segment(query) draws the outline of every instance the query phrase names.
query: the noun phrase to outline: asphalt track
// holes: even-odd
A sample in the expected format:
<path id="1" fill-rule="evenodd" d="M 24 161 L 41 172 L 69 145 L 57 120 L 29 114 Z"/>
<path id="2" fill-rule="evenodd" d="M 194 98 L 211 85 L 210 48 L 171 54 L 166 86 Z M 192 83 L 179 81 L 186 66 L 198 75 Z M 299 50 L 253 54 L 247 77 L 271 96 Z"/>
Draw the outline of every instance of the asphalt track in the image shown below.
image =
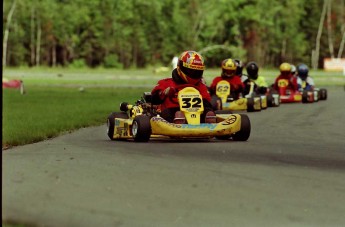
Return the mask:
<path id="1" fill-rule="evenodd" d="M 122 141 L 111 141 L 106 137 L 106 125 L 82 129 L 44 142 L 9 149 L 2 152 L 2 210 L 3 220 L 39 226 L 289 226 L 345 226 L 345 92 L 342 87 L 328 87 L 328 100 L 312 104 L 287 104 L 255 113 L 248 113 L 252 126 L 252 132 L 248 142 L 220 141 L 214 140 L 186 141 L 152 140 L 147 143 L 138 143 Z"/>

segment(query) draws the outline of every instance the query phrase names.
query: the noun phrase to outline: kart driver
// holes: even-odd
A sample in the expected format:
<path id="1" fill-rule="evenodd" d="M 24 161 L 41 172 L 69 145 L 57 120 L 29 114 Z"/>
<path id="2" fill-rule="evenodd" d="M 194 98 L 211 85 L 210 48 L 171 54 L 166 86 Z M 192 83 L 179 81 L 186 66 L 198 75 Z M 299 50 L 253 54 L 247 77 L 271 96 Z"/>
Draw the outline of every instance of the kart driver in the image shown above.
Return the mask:
<path id="1" fill-rule="evenodd" d="M 253 62 L 249 62 L 246 66 L 247 76 L 248 74 L 248 79 L 244 81 L 245 88 L 244 91 L 244 95 L 246 95 L 249 93 L 250 89 L 250 82 L 254 82 L 254 91 L 259 94 L 266 94 L 268 86 L 266 81 L 264 77 L 258 75 L 259 68 L 257 64 L 258 63 L 251 61 Z"/>
<path id="2" fill-rule="evenodd" d="M 207 123 L 216 123 L 216 116 L 212 108 L 211 102 L 211 98 L 206 85 L 202 82 L 202 78 L 205 66 L 203 57 L 196 51 L 185 51 L 180 56 L 178 60 L 177 68 L 172 70 L 172 78 L 168 78 L 160 80 L 158 82 L 151 92 L 152 96 L 152 104 L 157 105 L 161 104 L 161 117 L 168 121 L 180 124 L 183 123 L 187 123 L 183 113 L 180 111 L 177 96 L 179 90 L 189 86 L 196 88 L 200 93 L 203 99 L 204 112 L 201 116 L 201 121 Z"/>
<path id="3" fill-rule="evenodd" d="M 230 84 L 230 94 L 234 100 L 236 100 L 240 98 L 241 93 L 242 93 L 244 88 L 244 84 L 243 84 L 240 76 L 236 74 L 237 70 L 237 64 L 233 59 L 229 58 L 222 61 L 221 68 L 222 68 L 222 72 L 221 76 L 215 77 L 212 82 L 210 86 L 210 90 L 211 94 L 215 94 L 216 92 L 216 87 L 219 81 L 224 80 L 228 81 Z"/>
<path id="4" fill-rule="evenodd" d="M 241 79 L 242 83 L 243 82 L 248 79 L 248 76 L 245 74 L 243 72 L 244 65 L 242 61 L 238 59 L 233 59 L 236 64 L 237 68 L 236 69 L 236 75 L 238 75 Z"/>
<path id="5" fill-rule="evenodd" d="M 297 91 L 298 90 L 297 77 L 293 76 L 291 72 L 291 66 L 290 64 L 285 62 L 286 63 L 282 63 L 279 68 L 280 70 L 280 75 L 276 78 L 274 83 L 273 86 L 275 90 L 279 90 L 278 82 L 281 80 L 286 80 L 287 82 L 287 88 L 293 90 L 293 91 Z"/>
<path id="6" fill-rule="evenodd" d="M 291 72 L 292 76 L 296 76 L 297 72 L 296 71 L 296 66 L 292 64 L 291 65 Z"/>
<path id="7" fill-rule="evenodd" d="M 308 75 L 309 71 L 308 66 L 304 64 L 301 64 L 297 66 L 297 81 L 299 90 L 304 91 L 302 90 L 306 90 L 310 91 L 314 90 L 315 84 L 313 78 L 312 78 Z"/>

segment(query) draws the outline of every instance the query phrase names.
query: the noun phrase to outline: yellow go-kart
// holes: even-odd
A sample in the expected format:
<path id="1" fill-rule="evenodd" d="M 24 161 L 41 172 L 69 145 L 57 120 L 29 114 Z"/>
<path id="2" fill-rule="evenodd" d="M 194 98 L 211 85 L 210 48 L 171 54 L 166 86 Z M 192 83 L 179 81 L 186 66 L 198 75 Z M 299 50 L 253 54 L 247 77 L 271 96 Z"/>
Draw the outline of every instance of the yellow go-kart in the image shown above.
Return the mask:
<path id="1" fill-rule="evenodd" d="M 254 94 L 254 82 L 251 83 L 250 92 L 244 97 L 238 99 L 234 99 L 230 95 L 230 84 L 227 80 L 222 80 L 217 83 L 216 88 L 216 93 L 212 97 L 211 101 L 213 108 L 219 110 L 242 111 L 247 110 L 247 112 L 261 111 L 261 109 L 267 109 L 267 100 L 266 96 L 260 96 Z"/>
<path id="2" fill-rule="evenodd" d="M 126 103 L 121 103 L 120 108 L 121 112 L 114 112 L 107 118 L 107 134 L 111 140 L 123 140 L 132 139 L 137 142 L 146 142 L 155 137 L 180 138 L 208 138 L 227 139 L 231 138 L 235 141 L 247 141 L 250 135 L 251 125 L 248 116 L 244 114 L 230 114 L 223 111 L 216 112 L 216 123 L 201 123 L 200 116 L 204 110 L 202 98 L 198 90 L 192 87 L 186 87 L 179 91 L 178 98 L 180 109 L 184 114 L 187 122 L 186 124 L 177 124 L 169 122 L 159 116 L 159 106 L 151 105 L 151 93 L 145 92 L 143 97 L 133 105 Z"/>

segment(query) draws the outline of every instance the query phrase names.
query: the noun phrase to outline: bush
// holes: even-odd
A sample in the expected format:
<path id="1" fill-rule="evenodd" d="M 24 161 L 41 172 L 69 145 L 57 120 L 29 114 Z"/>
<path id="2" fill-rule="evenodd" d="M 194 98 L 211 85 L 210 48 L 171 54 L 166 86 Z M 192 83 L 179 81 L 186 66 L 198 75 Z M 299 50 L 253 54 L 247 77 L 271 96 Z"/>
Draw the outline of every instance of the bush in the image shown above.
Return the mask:
<path id="1" fill-rule="evenodd" d="M 113 68 L 122 69 L 123 67 L 123 66 L 118 60 L 118 56 L 114 54 L 113 54 L 106 56 L 104 60 L 104 67 L 107 68 Z"/>
<path id="2" fill-rule="evenodd" d="M 78 60 L 74 60 L 71 64 L 70 62 L 69 67 L 74 68 L 83 68 L 87 67 L 86 63 L 84 59 L 76 59 Z"/>

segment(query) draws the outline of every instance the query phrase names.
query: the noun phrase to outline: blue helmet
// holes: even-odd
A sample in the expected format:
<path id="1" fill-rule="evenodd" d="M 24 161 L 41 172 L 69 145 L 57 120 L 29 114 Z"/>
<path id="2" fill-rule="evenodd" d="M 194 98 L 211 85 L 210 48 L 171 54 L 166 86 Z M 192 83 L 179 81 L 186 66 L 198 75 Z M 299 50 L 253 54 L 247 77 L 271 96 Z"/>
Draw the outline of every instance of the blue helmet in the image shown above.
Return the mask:
<path id="1" fill-rule="evenodd" d="M 305 80 L 308 76 L 309 69 L 307 65 L 303 64 L 301 64 L 297 66 L 297 72 L 299 77 L 303 80 Z"/>

